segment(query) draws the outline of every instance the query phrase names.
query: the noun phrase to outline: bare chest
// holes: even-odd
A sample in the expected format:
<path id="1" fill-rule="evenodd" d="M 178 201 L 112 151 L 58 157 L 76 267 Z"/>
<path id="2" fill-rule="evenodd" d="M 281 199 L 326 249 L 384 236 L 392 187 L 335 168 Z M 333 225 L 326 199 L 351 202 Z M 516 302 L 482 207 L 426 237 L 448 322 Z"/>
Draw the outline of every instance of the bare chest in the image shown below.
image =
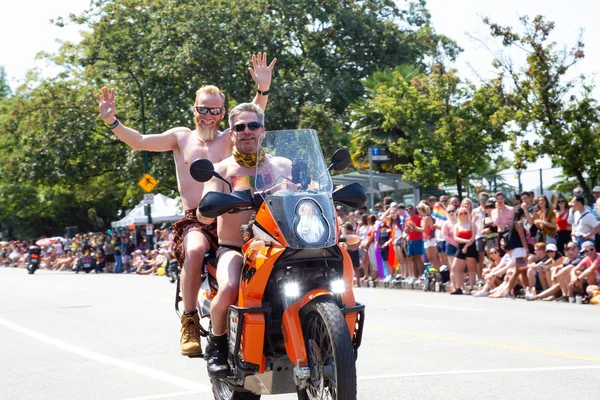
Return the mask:
<path id="1" fill-rule="evenodd" d="M 216 163 L 231 155 L 231 148 L 229 138 L 222 135 L 209 142 L 200 141 L 195 135 L 193 131 L 178 138 L 178 149 L 173 154 L 176 167 L 179 190 L 181 196 L 184 204 L 184 208 L 196 207 L 198 202 L 201 198 L 204 184 L 194 181 L 189 171 L 191 165 L 197 158 L 204 158 Z"/>

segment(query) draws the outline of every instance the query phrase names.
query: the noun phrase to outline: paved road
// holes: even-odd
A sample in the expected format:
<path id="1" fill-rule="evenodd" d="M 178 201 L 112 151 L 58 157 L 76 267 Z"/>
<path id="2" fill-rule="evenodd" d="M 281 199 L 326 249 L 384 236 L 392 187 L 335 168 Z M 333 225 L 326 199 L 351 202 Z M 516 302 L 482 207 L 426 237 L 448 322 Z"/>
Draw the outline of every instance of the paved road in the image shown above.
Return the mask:
<path id="1" fill-rule="evenodd" d="M 600 370 L 600 307 L 515 300 L 493 300 L 418 291 L 364 288 L 357 290 L 357 299 L 367 304 L 366 329 L 358 361 L 359 399 L 569 399 L 598 397 Z M 211 399 L 204 361 L 178 356 L 179 325 L 172 304 L 173 286 L 164 277 L 100 274 L 78 274 L 41 271 L 29 277 L 24 270 L 0 268 L 0 399 L 79 399 L 92 400 Z M 282 400 L 296 397 L 287 395 L 272 398 Z"/>

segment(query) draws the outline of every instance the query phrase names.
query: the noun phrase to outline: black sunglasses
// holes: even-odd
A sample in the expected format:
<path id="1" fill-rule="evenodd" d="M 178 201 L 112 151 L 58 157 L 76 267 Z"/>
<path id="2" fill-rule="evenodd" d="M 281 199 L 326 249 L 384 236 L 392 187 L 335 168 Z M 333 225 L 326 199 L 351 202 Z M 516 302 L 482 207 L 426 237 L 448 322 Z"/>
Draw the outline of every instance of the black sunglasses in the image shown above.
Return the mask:
<path id="1" fill-rule="evenodd" d="M 198 106 L 194 106 L 195 110 L 200 114 L 205 114 L 209 113 L 213 115 L 220 115 L 222 112 L 224 108 L 222 107 L 212 107 Z"/>
<path id="2" fill-rule="evenodd" d="M 593 248 L 589 248 L 583 251 L 586 253 L 591 252 L 596 250 Z"/>
<path id="3" fill-rule="evenodd" d="M 246 125 L 247 126 L 249 130 L 254 131 L 261 128 L 263 125 L 258 122 L 249 122 L 248 124 L 242 123 L 237 124 L 232 127 L 232 130 L 237 133 L 242 132 L 246 129 Z"/>

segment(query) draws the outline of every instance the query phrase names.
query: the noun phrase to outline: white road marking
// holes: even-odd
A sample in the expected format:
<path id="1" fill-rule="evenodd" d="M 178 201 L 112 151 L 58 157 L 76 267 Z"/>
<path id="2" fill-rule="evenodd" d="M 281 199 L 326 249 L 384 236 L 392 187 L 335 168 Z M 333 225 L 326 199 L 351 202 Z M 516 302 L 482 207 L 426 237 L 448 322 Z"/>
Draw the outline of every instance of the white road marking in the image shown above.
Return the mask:
<path id="1" fill-rule="evenodd" d="M 161 381 L 198 393 L 202 393 L 211 392 L 211 388 L 206 385 L 169 374 L 165 372 L 138 365 L 134 363 L 109 357 L 51 337 L 14 323 L 0 318 L 0 325 L 18 332 L 25 334 L 45 343 L 77 355 L 97 362 L 114 366 L 122 369 L 127 370 Z"/>
<path id="2" fill-rule="evenodd" d="M 139 397 L 122 399 L 123 400 L 147 400 L 168 399 L 172 399 L 172 398 L 198 394 L 203 392 L 191 391 L 186 391 L 184 392 L 169 393 L 165 394 L 153 395 Z"/>
<path id="3" fill-rule="evenodd" d="M 546 367 L 528 368 L 517 368 L 495 369 L 469 370 L 443 371 L 420 372 L 414 373 L 404 373 L 384 375 L 356 377 L 359 381 L 363 381 L 383 379 L 396 378 L 421 377 L 432 376 L 457 375 L 470 374 L 468 375 L 479 374 L 510 373 L 525 372 L 543 372 L 558 371 L 581 370 L 600 369 L 600 365 L 583 365 L 581 366 Z"/>
<path id="4" fill-rule="evenodd" d="M 400 302 L 402 303 L 398 303 L 398 305 L 405 306 L 411 306 L 429 308 L 439 309 L 454 310 L 462 311 L 477 312 L 482 312 L 483 310 L 482 309 L 472 308 L 455 307 L 451 306 L 434 305 L 418 303 L 414 303 Z"/>

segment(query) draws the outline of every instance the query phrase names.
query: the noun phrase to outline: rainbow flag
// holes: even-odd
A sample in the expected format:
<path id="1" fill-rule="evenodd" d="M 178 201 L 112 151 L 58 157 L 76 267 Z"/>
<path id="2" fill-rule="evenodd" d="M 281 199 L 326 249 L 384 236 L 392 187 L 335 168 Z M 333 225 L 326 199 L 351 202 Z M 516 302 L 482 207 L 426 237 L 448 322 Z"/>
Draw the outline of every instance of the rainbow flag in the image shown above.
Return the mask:
<path id="1" fill-rule="evenodd" d="M 446 220 L 447 220 L 447 212 L 443 207 L 438 204 L 437 203 L 434 207 L 432 214 L 433 218 L 437 219 Z"/>

